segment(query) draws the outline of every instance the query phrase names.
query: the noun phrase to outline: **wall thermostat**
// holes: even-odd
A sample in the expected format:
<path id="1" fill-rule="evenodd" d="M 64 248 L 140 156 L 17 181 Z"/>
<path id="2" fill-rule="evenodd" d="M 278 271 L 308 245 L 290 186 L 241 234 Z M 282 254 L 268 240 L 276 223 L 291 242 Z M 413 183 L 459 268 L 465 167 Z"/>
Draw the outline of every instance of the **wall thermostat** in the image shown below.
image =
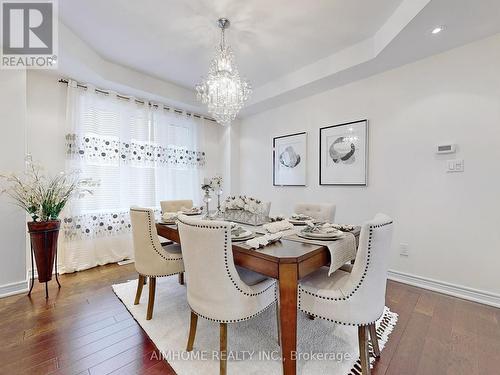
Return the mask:
<path id="1" fill-rule="evenodd" d="M 442 145 L 437 145 L 437 148 L 436 153 L 438 154 L 442 154 L 455 153 L 456 149 L 456 145 L 454 144 L 440 144 Z"/>

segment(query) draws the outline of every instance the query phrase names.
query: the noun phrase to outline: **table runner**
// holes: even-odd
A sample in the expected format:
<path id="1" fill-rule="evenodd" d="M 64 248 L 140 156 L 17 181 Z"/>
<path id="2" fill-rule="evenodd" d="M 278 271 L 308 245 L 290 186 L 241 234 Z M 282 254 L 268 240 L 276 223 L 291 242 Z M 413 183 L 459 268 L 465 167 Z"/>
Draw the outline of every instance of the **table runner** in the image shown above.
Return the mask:
<path id="1" fill-rule="evenodd" d="M 329 276 L 344 264 L 354 259 L 355 259 L 357 250 L 356 247 L 356 241 L 355 236 L 351 233 L 344 233 L 344 237 L 333 241 L 328 241 L 302 238 L 295 234 L 288 235 L 283 237 L 284 239 L 292 241 L 325 246 L 329 249 L 331 257 L 330 269 L 328 274 Z"/>

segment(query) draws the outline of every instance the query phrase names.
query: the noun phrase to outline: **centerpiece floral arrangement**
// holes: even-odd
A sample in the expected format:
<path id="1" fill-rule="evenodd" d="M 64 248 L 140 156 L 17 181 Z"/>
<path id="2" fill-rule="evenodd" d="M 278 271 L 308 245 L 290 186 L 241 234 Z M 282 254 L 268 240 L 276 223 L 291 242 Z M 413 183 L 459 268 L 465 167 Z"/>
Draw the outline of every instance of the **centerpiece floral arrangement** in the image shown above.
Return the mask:
<path id="1" fill-rule="evenodd" d="M 227 197 L 223 204 L 223 208 L 226 210 L 241 210 L 253 213 L 259 214 L 266 213 L 268 206 L 267 204 L 258 199 L 244 195 L 237 196 L 231 196 Z"/>

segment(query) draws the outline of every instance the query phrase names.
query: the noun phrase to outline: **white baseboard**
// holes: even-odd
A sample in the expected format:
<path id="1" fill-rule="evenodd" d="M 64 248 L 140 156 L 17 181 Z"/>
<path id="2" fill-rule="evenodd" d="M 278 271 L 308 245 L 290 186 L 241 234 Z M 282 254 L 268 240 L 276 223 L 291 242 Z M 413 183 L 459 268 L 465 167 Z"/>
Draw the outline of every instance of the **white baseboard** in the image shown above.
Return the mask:
<path id="1" fill-rule="evenodd" d="M 437 292 L 464 299 L 500 308 L 500 295 L 463 286 L 423 277 L 392 270 L 388 270 L 388 278 L 391 280 Z"/>
<path id="2" fill-rule="evenodd" d="M 0 298 L 8 297 L 13 295 L 27 292 L 29 289 L 29 280 L 25 280 L 23 281 L 7 284 L 0 286 Z"/>

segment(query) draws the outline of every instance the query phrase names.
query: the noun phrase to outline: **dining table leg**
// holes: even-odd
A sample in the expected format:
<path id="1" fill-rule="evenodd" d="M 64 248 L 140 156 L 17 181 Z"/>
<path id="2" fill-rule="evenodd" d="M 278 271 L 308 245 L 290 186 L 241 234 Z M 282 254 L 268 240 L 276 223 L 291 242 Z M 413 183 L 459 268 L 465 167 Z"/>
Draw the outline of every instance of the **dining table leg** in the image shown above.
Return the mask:
<path id="1" fill-rule="evenodd" d="M 288 375 L 296 375 L 296 362 L 297 338 L 297 298 L 298 276 L 298 269 L 296 263 L 279 263 L 279 269 L 280 315 L 281 337 L 282 360 L 283 368 L 283 374 Z"/>

